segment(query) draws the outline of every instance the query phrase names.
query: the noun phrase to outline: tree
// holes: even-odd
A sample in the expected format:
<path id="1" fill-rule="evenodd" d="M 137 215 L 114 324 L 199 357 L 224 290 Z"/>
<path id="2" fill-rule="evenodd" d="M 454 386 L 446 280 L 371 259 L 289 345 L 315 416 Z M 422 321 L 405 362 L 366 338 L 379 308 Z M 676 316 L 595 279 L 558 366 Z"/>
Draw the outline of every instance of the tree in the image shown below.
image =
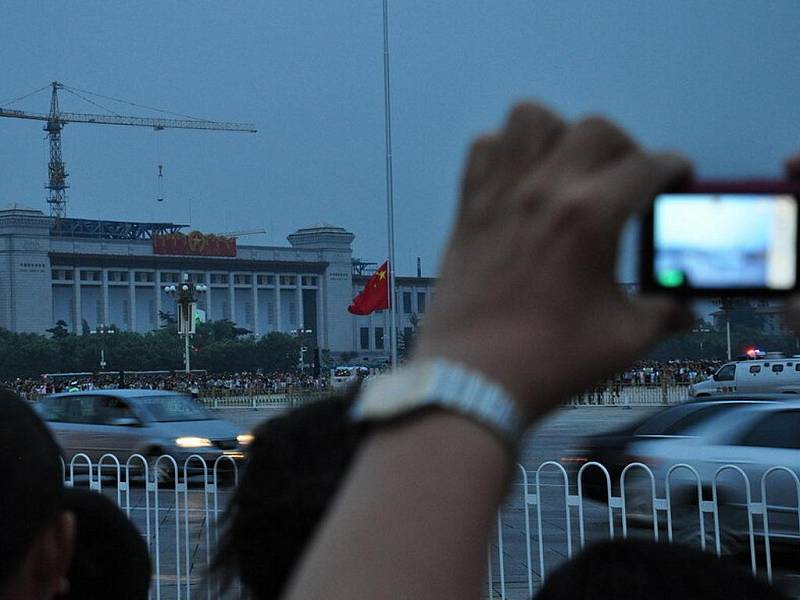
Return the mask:
<path id="1" fill-rule="evenodd" d="M 167 328 L 172 327 L 177 325 L 177 319 L 174 313 L 170 312 L 163 311 L 159 311 L 159 319 L 162 328 Z"/>
<path id="2" fill-rule="evenodd" d="M 296 369 L 299 360 L 300 344 L 298 340 L 289 334 L 277 332 L 271 332 L 260 339 L 256 344 L 260 366 L 265 371 L 288 371 Z"/>
<path id="3" fill-rule="evenodd" d="M 409 321 L 412 326 L 409 331 L 404 331 L 398 335 L 398 354 L 400 358 L 405 358 L 409 356 L 413 349 L 419 323 L 419 318 L 416 313 L 412 313 L 409 317 Z"/>
<path id="4" fill-rule="evenodd" d="M 52 334 L 52 337 L 57 338 L 62 338 L 68 336 L 69 332 L 67 327 L 67 323 L 63 320 L 58 320 L 53 328 L 47 329 L 46 331 Z"/>

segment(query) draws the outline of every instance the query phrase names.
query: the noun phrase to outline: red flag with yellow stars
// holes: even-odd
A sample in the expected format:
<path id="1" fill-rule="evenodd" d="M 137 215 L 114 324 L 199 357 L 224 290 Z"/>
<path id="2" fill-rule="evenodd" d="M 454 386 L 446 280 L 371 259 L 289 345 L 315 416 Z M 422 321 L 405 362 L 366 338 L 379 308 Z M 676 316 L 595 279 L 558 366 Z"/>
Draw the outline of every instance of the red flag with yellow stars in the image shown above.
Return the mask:
<path id="1" fill-rule="evenodd" d="M 388 261 L 385 261 L 376 272 L 369 280 L 361 293 L 356 296 L 348 308 L 348 312 L 357 315 L 367 315 L 375 311 L 389 308 L 389 268 Z"/>

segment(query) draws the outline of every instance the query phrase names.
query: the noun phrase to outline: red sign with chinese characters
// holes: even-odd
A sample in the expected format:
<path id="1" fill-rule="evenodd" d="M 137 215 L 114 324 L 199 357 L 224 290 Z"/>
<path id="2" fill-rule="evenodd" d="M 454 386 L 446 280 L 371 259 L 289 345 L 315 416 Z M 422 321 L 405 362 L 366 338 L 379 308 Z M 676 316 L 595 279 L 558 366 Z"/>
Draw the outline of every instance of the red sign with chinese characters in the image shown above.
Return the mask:
<path id="1" fill-rule="evenodd" d="M 192 231 L 188 235 L 180 233 L 152 236 L 154 254 L 163 255 L 180 255 L 222 257 L 233 257 L 237 256 L 236 238 L 205 234 L 198 231 Z"/>

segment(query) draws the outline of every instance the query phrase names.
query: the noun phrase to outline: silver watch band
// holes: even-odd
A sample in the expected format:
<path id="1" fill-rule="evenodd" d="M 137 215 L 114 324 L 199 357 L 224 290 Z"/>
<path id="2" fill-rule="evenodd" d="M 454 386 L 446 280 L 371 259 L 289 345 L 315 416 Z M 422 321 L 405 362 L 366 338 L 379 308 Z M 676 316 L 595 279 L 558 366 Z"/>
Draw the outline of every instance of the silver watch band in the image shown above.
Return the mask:
<path id="1" fill-rule="evenodd" d="M 423 408 L 441 408 L 461 415 L 482 425 L 516 448 L 525 430 L 524 422 L 511 396 L 498 384 L 490 380 L 481 373 L 450 361 L 438 359 L 415 364 L 366 383 L 352 410 L 353 420 L 365 422 L 377 422 L 394 420 L 411 414 Z"/>

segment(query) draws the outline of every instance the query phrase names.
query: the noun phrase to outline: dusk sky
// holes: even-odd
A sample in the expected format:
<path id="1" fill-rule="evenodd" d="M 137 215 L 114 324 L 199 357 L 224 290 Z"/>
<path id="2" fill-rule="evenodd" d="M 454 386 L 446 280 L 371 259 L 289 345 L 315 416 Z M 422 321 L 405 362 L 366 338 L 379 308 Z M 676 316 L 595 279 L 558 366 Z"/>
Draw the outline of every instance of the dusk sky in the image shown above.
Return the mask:
<path id="1" fill-rule="evenodd" d="M 265 227 L 268 235 L 242 238 L 241 243 L 287 244 L 286 236 L 298 228 L 326 221 L 355 232 L 354 256 L 381 263 L 386 256 L 382 15 L 380 0 L 188 2 L 49 1 L 5 0 L 0 21 L 0 104 L 57 80 L 77 88 L 202 118 L 255 122 L 256 135 L 71 124 L 63 132 L 63 154 L 70 176 L 68 216 L 125 220 L 173 220 L 210 233 Z M 782 159 L 800 148 L 800 35 L 800 1 L 702 1 L 447 1 L 390 0 L 390 19 L 397 258 L 399 274 L 414 274 L 416 256 L 422 256 L 423 275 L 434 275 L 453 215 L 461 163 L 469 140 L 483 130 L 499 126 L 510 104 L 518 98 L 540 98 L 571 118 L 599 111 L 620 120 L 649 147 L 682 149 L 704 176 L 778 176 Z M 0 118 L 0 206 L 15 201 L 44 210 L 47 146 L 39 122 Z M 46 113 L 50 97 L 46 90 L 11 107 Z M 63 111 L 102 112 L 98 107 L 63 93 Z M 121 115 L 158 116 L 141 109 L 95 99 Z M 157 203 L 157 164 L 164 164 L 164 203 Z"/>

